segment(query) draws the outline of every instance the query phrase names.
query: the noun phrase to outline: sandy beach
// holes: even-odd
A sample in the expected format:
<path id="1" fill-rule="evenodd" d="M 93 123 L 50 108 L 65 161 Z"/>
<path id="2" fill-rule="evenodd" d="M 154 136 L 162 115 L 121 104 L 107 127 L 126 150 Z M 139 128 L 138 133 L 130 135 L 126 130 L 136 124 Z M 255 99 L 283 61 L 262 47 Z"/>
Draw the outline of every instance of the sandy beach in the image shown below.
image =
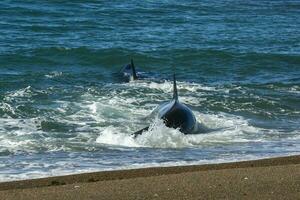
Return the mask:
<path id="1" fill-rule="evenodd" d="M 4 199 L 8 200 L 13 199 L 106 199 L 242 199 L 300 199 L 300 156 L 291 156 L 285 157 L 241 162 L 192 166 L 163 167 L 114 171 L 89 173 L 56 177 L 52 177 L 32 180 L 17 181 L 0 183 L 0 199 Z"/>

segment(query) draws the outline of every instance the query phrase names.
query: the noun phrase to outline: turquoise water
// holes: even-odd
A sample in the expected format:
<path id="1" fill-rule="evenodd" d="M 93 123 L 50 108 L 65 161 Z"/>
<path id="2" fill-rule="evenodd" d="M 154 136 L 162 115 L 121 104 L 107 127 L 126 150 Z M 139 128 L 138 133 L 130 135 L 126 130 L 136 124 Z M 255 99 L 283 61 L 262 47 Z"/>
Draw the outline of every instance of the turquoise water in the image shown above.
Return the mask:
<path id="1" fill-rule="evenodd" d="M 300 152 L 300 1 L 162 1 L 116 1 L 110 2 L 96 1 L 13 1 L 5 0 L 0 3 L 0 181 L 15 180 L 84 172 L 144 167 L 226 162 L 296 154 Z M 166 127 L 158 120 L 144 120 L 156 106 L 172 97 L 172 73 L 177 73 L 180 101 L 190 106 L 199 121 L 216 131 L 205 134 L 188 136 Z M 133 57 L 137 68 L 151 79 L 126 83 L 120 76 L 119 71 Z M 130 134 L 144 127 L 150 123 L 154 128 L 135 140 Z"/>

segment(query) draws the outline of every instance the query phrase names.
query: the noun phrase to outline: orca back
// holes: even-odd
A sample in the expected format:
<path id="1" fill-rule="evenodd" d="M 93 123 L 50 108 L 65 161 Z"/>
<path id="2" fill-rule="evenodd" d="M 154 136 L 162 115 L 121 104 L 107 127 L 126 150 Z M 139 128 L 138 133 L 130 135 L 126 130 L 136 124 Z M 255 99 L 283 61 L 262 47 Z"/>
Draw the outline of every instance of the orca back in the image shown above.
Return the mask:
<path id="1" fill-rule="evenodd" d="M 182 132 L 186 134 L 196 133 L 195 132 L 197 128 L 197 122 L 195 117 L 192 111 L 185 105 L 179 102 L 177 89 L 176 78 L 174 73 L 173 86 L 173 99 L 168 103 L 160 107 L 159 112 L 159 117 L 164 120 L 165 125 L 168 127 L 177 129 L 178 127 L 181 132 Z"/>
<path id="2" fill-rule="evenodd" d="M 134 64 L 133 59 L 131 59 L 131 63 L 126 65 L 122 68 L 121 73 L 122 73 L 124 77 L 128 78 L 130 80 L 136 80 L 138 79 L 136 71 Z"/>
<path id="3" fill-rule="evenodd" d="M 166 109 L 162 108 L 159 112 L 159 117 L 164 120 L 165 125 L 168 127 L 178 129 L 185 134 L 191 134 L 195 133 L 196 129 L 196 126 L 197 122 L 195 117 L 191 110 L 186 106 L 177 101 L 173 101 L 169 103 L 171 104 L 169 105 L 165 105 L 169 108 Z"/>

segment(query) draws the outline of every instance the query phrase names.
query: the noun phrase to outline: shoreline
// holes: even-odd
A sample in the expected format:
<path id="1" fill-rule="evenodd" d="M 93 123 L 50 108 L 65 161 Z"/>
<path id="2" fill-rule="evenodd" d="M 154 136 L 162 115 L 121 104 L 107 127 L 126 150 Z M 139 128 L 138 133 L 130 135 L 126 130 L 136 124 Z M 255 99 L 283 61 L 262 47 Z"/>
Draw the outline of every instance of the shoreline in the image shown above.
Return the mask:
<path id="1" fill-rule="evenodd" d="M 285 193 L 285 198 L 300 196 L 300 155 L 292 156 L 228 163 L 166 167 L 158 167 L 124 170 L 96 172 L 35 179 L 5 182 L 0 183 L 0 199 L 16 199 L 21 196 L 24 199 L 38 199 L 42 196 L 46 195 L 45 199 L 58 199 L 63 196 L 67 199 L 95 199 L 109 195 L 111 199 L 134 199 L 138 196 L 132 197 L 133 193 L 144 199 L 152 199 L 154 194 L 159 196 L 164 195 L 164 199 L 175 199 L 186 195 L 187 199 L 193 198 L 200 194 L 208 198 L 213 198 L 224 193 L 217 192 L 220 190 L 226 190 L 226 195 L 231 195 L 236 194 L 236 190 L 245 192 L 238 192 L 237 196 L 221 196 L 225 198 L 244 197 L 246 193 L 252 197 L 265 197 L 263 195 L 269 194 L 269 197 L 273 197 L 277 198 L 281 193 Z M 183 192 L 179 194 L 168 192 L 168 188 L 175 188 L 179 186 L 185 188 Z M 270 193 L 270 189 L 266 189 L 258 192 L 259 188 L 265 188 L 268 187 L 275 189 Z M 107 188 L 105 193 L 99 193 L 99 188 Z M 250 182 L 250 180 L 254 182 L 247 186 L 243 186 L 244 182 Z M 248 188 L 251 188 L 258 193 L 253 194 Z M 158 191 L 167 185 L 166 191 Z M 137 181 L 139 186 L 143 185 L 144 190 L 137 186 Z M 93 196 L 93 198 L 86 198 L 88 194 Z M 80 193 L 81 189 L 89 193 Z M 197 176 L 200 180 L 195 181 Z M 122 194 L 118 193 L 118 191 L 123 191 Z M 284 191 L 279 190 L 284 187 Z M 60 195 L 56 194 L 59 190 Z M 127 187 L 126 191 L 122 190 Z M 151 185 L 156 182 L 158 184 Z"/>
<path id="2" fill-rule="evenodd" d="M 265 158 L 254 160 L 220 163 L 209 164 L 191 165 L 170 166 L 156 167 L 151 167 L 131 169 L 126 169 L 106 171 L 90 172 L 75 174 L 56 176 L 37 178 L 33 179 L 17 180 L 10 181 L 0 182 L 0 191 L 4 190 L 15 189 L 22 189 L 34 187 L 44 187 L 62 185 L 85 182 L 93 182 L 113 180 L 117 180 L 134 178 L 143 177 L 156 176 L 181 173 L 188 172 L 203 171 L 214 170 L 229 169 L 238 168 L 261 167 L 265 167 L 283 165 L 300 164 L 300 155 L 293 155 L 291 156 L 285 156 L 279 157 Z"/>

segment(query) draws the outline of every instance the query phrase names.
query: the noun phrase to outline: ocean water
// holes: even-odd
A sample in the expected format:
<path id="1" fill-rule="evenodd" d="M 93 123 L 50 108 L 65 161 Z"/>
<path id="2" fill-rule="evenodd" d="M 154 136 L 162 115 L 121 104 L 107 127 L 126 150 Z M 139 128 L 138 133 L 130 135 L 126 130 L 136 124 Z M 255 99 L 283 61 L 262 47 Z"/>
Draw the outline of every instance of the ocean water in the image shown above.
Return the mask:
<path id="1" fill-rule="evenodd" d="M 18 1 L 2 0 L 0 4 L 0 181 L 16 180 L 85 172 L 159 166 L 185 165 L 226 162 L 300 154 L 300 0 L 259 1 L 232 1 L 228 0 L 188 1 L 161 0 L 155 1 L 102 1 L 98 0 L 54 1 Z M 172 97 L 172 73 L 177 73 L 179 99 L 193 110 L 198 120 L 206 126 L 217 130 L 205 134 L 193 135 L 184 135 L 177 130 L 169 129 L 158 119 L 145 119 L 156 106 Z M 133 58 L 138 70 L 152 78 L 131 82 L 124 82 L 118 71 Z M 138 138 L 133 138 L 130 134 L 150 124 L 153 128 Z"/>

